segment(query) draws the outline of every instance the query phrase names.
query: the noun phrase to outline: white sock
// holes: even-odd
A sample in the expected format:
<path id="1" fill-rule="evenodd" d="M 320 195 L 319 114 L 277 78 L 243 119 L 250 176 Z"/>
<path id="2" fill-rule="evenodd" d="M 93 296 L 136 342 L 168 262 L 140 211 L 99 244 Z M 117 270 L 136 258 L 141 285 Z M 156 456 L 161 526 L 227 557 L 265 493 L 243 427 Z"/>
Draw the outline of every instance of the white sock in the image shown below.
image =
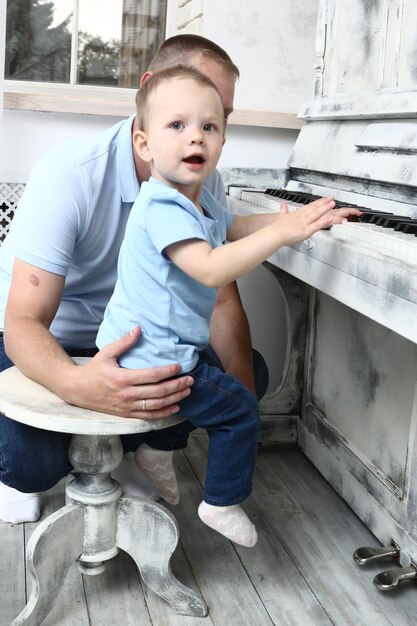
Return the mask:
<path id="1" fill-rule="evenodd" d="M 34 522 L 38 520 L 40 516 L 40 511 L 41 497 L 39 493 L 24 493 L 0 483 L 0 520 L 4 522 L 15 524 L 26 522 Z"/>
<path id="2" fill-rule="evenodd" d="M 129 495 L 143 497 L 155 501 L 161 498 L 150 482 L 137 466 L 135 462 L 133 453 L 126 453 L 117 469 L 112 472 L 112 477 L 119 482 L 125 494 Z"/>
<path id="3" fill-rule="evenodd" d="M 253 547 L 256 543 L 258 538 L 256 529 L 245 512 L 239 505 L 223 506 L 214 506 L 202 501 L 198 509 L 198 514 L 201 520 L 207 525 L 232 541 L 240 545 L 247 547 Z"/>
<path id="4" fill-rule="evenodd" d="M 173 451 L 163 451 L 151 448 L 147 444 L 143 444 L 135 451 L 135 461 L 136 463 L 162 498 L 171 504 L 178 504 L 179 500 L 179 490 L 173 463 Z"/>

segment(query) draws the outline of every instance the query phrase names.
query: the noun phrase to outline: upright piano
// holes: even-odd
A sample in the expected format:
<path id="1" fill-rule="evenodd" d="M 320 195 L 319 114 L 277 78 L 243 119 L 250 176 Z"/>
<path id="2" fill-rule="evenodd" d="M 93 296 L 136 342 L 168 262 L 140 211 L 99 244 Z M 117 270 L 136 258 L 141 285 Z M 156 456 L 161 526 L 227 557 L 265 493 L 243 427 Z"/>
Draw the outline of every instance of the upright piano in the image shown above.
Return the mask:
<path id="1" fill-rule="evenodd" d="M 284 199 L 293 210 L 315 197 L 331 195 L 340 206 L 353 205 L 363 208 L 363 218 L 316 233 L 308 240 L 279 250 L 268 259 L 267 266 L 277 275 L 287 299 L 289 342 L 287 363 L 281 387 L 265 403 L 264 413 L 296 421 L 298 445 L 326 478 L 358 514 L 384 546 L 392 547 L 394 556 L 408 570 L 417 563 L 417 113 L 417 11 L 408 0 L 322 0 L 319 7 L 316 47 L 314 98 L 303 105 L 299 114 L 304 122 L 290 158 L 283 189 L 231 189 L 230 207 L 239 214 L 277 210 Z"/>

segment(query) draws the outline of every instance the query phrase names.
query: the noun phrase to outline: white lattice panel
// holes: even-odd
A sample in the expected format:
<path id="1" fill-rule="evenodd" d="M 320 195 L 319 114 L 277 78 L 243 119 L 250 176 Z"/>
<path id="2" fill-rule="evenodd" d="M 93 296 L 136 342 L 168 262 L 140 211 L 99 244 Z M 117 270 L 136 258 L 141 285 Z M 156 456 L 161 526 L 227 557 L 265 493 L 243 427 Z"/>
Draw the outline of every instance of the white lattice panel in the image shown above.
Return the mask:
<path id="1" fill-rule="evenodd" d="M 21 183 L 0 183 L 0 244 L 5 239 L 16 210 L 18 202 L 24 191 L 25 185 Z"/>

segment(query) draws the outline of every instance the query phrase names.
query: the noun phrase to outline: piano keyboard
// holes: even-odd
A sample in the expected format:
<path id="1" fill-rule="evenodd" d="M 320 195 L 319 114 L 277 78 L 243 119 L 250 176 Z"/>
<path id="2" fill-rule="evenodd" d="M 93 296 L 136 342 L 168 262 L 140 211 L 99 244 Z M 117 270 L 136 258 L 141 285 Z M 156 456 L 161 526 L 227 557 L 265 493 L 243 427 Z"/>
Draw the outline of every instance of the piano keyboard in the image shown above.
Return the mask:
<path id="1" fill-rule="evenodd" d="M 330 233 L 332 237 L 343 240 L 375 250 L 381 253 L 417 266 L 417 219 L 397 215 L 347 203 L 336 201 L 336 207 L 352 207 L 357 208 L 363 212 L 362 216 L 358 218 L 354 217 L 350 222 L 332 226 Z M 310 194 L 279 189 L 269 189 L 265 191 L 241 190 L 240 199 L 268 211 L 275 212 L 279 210 L 282 201 L 287 202 L 289 210 L 294 210 L 319 198 L 320 197 Z"/>

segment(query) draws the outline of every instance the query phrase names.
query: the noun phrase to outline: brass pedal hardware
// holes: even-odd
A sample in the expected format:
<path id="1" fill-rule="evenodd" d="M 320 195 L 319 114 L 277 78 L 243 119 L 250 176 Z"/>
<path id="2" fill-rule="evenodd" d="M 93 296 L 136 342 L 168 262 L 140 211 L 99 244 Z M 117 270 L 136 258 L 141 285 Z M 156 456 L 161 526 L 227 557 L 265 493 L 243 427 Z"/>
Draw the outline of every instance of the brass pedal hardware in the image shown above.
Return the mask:
<path id="1" fill-rule="evenodd" d="M 355 562 L 359 565 L 364 565 L 370 562 L 388 557 L 393 558 L 399 558 L 399 550 L 397 547 L 390 545 L 392 546 L 374 547 L 361 547 L 356 550 L 353 556 Z"/>
<path id="2" fill-rule="evenodd" d="M 417 580 L 417 569 L 413 566 L 406 567 L 400 567 L 393 569 L 384 571 L 375 576 L 373 582 L 380 591 L 390 591 L 396 589 L 401 582 L 407 580 Z"/>

